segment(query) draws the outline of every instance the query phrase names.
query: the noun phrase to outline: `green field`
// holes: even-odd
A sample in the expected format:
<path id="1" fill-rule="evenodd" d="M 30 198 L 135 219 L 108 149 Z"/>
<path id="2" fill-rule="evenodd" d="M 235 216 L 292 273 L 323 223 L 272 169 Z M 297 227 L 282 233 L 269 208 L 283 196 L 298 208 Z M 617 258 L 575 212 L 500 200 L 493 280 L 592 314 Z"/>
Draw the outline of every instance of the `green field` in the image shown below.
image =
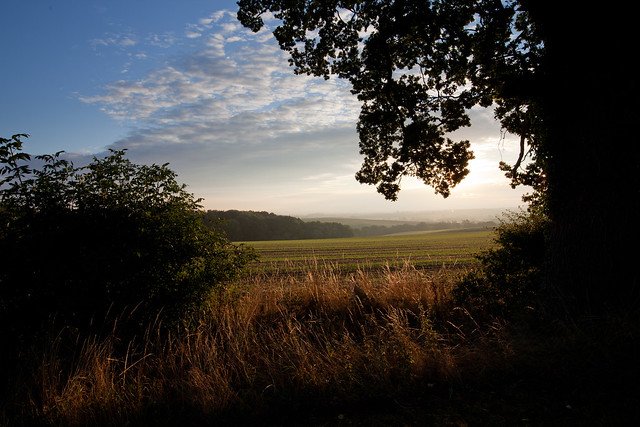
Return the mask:
<path id="1" fill-rule="evenodd" d="M 307 271 L 310 265 L 333 265 L 341 270 L 352 271 L 358 269 L 372 269 L 387 265 L 391 267 L 400 266 L 407 262 L 418 268 L 459 267 L 467 267 L 476 262 L 474 255 L 480 251 L 492 247 L 493 230 L 477 229 L 450 230 L 383 236 L 309 240 L 291 240 L 248 242 L 244 243 L 255 248 L 260 257 L 259 261 L 252 265 L 252 271 L 279 272 Z"/>

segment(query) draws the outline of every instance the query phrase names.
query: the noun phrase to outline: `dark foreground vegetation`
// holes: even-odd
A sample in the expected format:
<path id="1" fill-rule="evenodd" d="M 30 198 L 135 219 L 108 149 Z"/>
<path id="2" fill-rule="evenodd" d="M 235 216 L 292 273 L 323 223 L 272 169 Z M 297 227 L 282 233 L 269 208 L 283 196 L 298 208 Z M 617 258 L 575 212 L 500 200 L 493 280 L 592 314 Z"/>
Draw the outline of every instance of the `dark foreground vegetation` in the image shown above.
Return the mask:
<path id="1" fill-rule="evenodd" d="M 136 166 L 118 151 L 79 170 L 57 155 L 39 157 L 43 167 L 31 170 L 19 136 L 0 140 L 0 299 L 1 362 L 0 422 L 9 425 L 188 425 L 218 424 L 333 425 L 639 425 L 639 278 L 635 251 L 639 234 L 630 228 L 640 211 L 637 127 L 639 88 L 635 64 L 635 15 L 618 6 L 544 1 L 331 2 L 240 0 L 238 18 L 250 30 L 261 31 L 267 10 L 280 19 L 274 35 L 299 73 L 346 78 L 363 106 L 357 127 L 364 162 L 356 179 L 375 186 L 387 199 L 396 199 L 403 175 L 417 176 L 444 196 L 467 175 L 472 154 L 469 141 L 452 141 L 447 135 L 469 124 L 471 108 L 491 106 L 504 131 L 519 136 L 519 156 L 513 165 L 499 165 L 513 185 L 531 185 L 531 210 L 498 227 L 495 247 L 480 256 L 478 269 L 462 275 L 414 269 L 345 272 L 312 264 L 306 274 L 241 276 L 242 268 L 253 258 L 250 250 L 234 245 L 204 225 L 198 205 L 166 166 Z"/>
<path id="2" fill-rule="evenodd" d="M 197 204 L 166 166 L 134 166 L 119 151 L 79 169 L 56 156 L 42 157 L 43 167 L 29 169 L 19 136 L 2 140 L 2 200 L 0 293 L 1 329 L 0 425 L 50 426 L 197 425 L 631 425 L 640 421 L 638 348 L 639 313 L 617 308 L 595 317 L 567 310 L 553 292 L 540 286 L 547 218 L 537 211 L 515 214 L 496 229 L 496 245 L 480 256 L 477 270 L 418 270 L 407 261 L 401 269 L 342 270 L 334 265 L 310 262 L 305 275 L 242 274 L 242 269 L 253 257 L 250 249 L 233 245 L 203 225 Z"/>
<path id="3" fill-rule="evenodd" d="M 6 425 L 383 425 L 634 425 L 639 419 L 637 349 L 638 319 L 614 316 L 602 323 L 586 319 L 559 319 L 531 304 L 508 317 L 493 315 L 487 305 L 477 310 L 457 298 L 455 279 L 447 271 L 427 272 L 407 267 L 400 271 L 343 275 L 329 267 L 309 268 L 308 276 L 245 278 L 211 300 L 207 308 L 194 318 L 191 326 L 167 331 L 160 322 L 148 322 L 143 335 L 125 340 L 116 320 L 108 333 L 79 334 L 75 329 L 50 328 L 41 342 L 21 350 L 19 364 L 12 366 L 2 409 Z"/>

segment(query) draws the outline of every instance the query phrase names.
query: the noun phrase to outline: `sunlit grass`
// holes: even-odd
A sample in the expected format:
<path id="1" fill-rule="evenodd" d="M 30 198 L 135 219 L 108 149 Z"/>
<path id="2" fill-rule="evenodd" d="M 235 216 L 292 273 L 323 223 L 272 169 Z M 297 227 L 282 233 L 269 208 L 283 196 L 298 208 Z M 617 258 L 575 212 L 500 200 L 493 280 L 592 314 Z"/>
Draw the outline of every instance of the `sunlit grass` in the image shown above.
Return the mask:
<path id="1" fill-rule="evenodd" d="M 441 383 L 455 379 L 459 355 L 444 329 L 435 326 L 450 306 L 449 291 L 453 278 L 444 271 L 423 271 L 406 264 L 399 270 L 384 269 L 375 274 L 361 270 L 346 275 L 326 264 L 319 262 L 310 267 L 305 275 L 276 276 L 258 275 L 236 283 L 212 301 L 207 311 L 199 317 L 197 323 L 179 333 L 162 334 L 157 324 L 149 326 L 145 335 L 122 343 L 117 330 L 101 338 L 93 336 L 80 339 L 69 349 L 69 340 L 57 336 L 40 358 L 32 378 L 27 379 L 31 388 L 21 410 L 31 417 L 65 425 L 98 424 L 131 421 L 131 417 L 155 417 L 166 404 L 172 408 L 172 416 L 186 411 L 205 416 L 232 416 L 238 410 L 255 415 L 270 405 L 282 405 L 290 399 L 330 404 L 332 399 L 355 402 L 401 392 L 429 384 Z"/>
<path id="2" fill-rule="evenodd" d="M 22 355 L 23 370 L 15 371 L 8 400 L 0 406 L 0 425 L 210 425 L 238 425 L 338 425 L 341 421 L 374 425 L 432 423 L 438 426 L 474 422 L 505 425 L 526 420 L 553 421 L 571 415 L 571 419 L 616 422 L 634 411 L 609 414 L 606 408 L 617 406 L 612 396 L 628 405 L 624 388 L 597 390 L 610 378 L 593 368 L 601 361 L 612 361 L 627 346 L 635 348 L 634 328 L 624 319 L 602 331 L 596 340 L 578 325 L 520 326 L 499 318 L 478 318 L 452 301 L 452 290 L 463 272 L 459 269 L 421 269 L 405 261 L 401 266 L 345 271 L 337 265 L 316 259 L 308 262 L 304 273 L 288 274 L 257 273 L 229 284 L 225 290 L 212 297 L 205 311 L 181 327 L 164 329 L 159 316 L 139 337 L 120 333 L 118 320 L 107 333 L 87 335 L 64 329 Z"/>
<path id="3" fill-rule="evenodd" d="M 494 235 L 492 230 L 450 230 L 434 232 L 384 236 L 331 239 L 247 242 L 244 243 L 255 248 L 260 256 L 260 260 L 252 265 L 253 271 L 278 272 L 286 272 L 304 271 L 309 262 L 317 260 L 338 266 L 343 270 L 352 272 L 363 269 L 374 269 L 386 266 L 401 267 L 408 259 L 414 267 L 429 268 L 467 268 L 476 264 L 475 254 L 491 247 Z"/>

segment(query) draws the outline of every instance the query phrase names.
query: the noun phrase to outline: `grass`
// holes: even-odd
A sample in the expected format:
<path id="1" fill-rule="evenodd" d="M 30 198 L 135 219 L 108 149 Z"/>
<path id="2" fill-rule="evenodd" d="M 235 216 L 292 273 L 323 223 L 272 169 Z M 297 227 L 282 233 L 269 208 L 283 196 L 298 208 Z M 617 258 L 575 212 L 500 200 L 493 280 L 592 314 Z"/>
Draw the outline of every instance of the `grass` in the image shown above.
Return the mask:
<path id="1" fill-rule="evenodd" d="M 383 236 L 329 239 L 248 242 L 244 243 L 255 248 L 260 256 L 260 261 L 252 266 L 253 271 L 259 272 L 287 274 L 295 272 L 305 272 L 309 263 L 318 262 L 335 265 L 342 271 L 373 270 L 387 266 L 399 268 L 408 260 L 415 268 L 468 268 L 476 263 L 475 254 L 482 250 L 488 249 L 492 245 L 493 231 L 487 230 L 471 229 L 467 230 L 451 230 Z"/>
<path id="2" fill-rule="evenodd" d="M 345 271 L 317 260 L 307 265 L 306 274 L 256 274 L 234 283 L 210 301 L 209 307 L 191 325 L 164 333 L 159 322 L 148 324 L 143 335 L 124 339 L 118 328 L 121 320 L 107 334 L 83 335 L 66 329 L 22 354 L 20 369 L 15 369 L 0 418 L 7 425 L 315 425 L 319 426 L 348 425 L 627 425 L 638 418 L 637 379 L 637 322 L 629 318 L 612 318 L 605 327 L 593 328 L 589 322 L 544 322 L 545 313 L 529 313 L 529 321 L 474 317 L 473 310 L 456 306 L 450 296 L 460 270 L 418 269 L 408 262 L 395 269 Z"/>
<path id="3" fill-rule="evenodd" d="M 180 334 L 165 336 L 152 324 L 144 336 L 126 343 L 120 342 L 117 330 L 103 338 L 95 336 L 74 341 L 63 334 L 56 336 L 43 354 L 30 357 L 36 363 L 31 375 L 16 382 L 29 385 L 18 403 L 18 418 L 53 425 L 118 425 L 165 421 L 169 424 L 198 424 L 212 419 L 239 422 L 258 419 L 295 420 L 317 414 L 314 408 L 329 408 L 333 411 L 345 411 L 362 403 L 404 393 L 421 384 L 441 384 L 456 376 L 452 349 L 434 329 L 433 321 L 444 306 L 450 283 L 443 275 L 423 272 L 406 265 L 401 271 L 386 271 L 376 276 L 363 272 L 345 276 L 327 266 L 311 269 L 306 276 L 259 276 L 248 279 L 214 300 L 195 326 Z"/>

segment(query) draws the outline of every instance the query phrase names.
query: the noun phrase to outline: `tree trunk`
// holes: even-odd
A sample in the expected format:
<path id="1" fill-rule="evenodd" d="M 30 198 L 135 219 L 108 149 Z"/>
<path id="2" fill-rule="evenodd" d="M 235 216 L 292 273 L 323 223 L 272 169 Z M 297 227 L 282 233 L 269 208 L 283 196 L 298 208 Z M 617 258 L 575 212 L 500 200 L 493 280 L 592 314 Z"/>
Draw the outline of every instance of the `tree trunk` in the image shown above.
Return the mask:
<path id="1" fill-rule="evenodd" d="M 634 14 L 625 10 L 612 12 L 581 4 L 568 11 L 556 10 L 552 2 L 540 2 L 536 14 L 543 24 L 547 47 L 546 84 L 542 99 L 547 132 L 544 148 L 549 156 L 549 205 L 552 222 L 548 252 L 548 276 L 550 284 L 572 305 L 598 314 L 608 307 L 638 306 L 638 269 L 635 264 L 639 234 L 636 222 L 639 212 L 640 180 L 638 128 L 640 124 L 637 68 L 631 65 L 637 54 L 635 24 L 629 21 Z"/>

